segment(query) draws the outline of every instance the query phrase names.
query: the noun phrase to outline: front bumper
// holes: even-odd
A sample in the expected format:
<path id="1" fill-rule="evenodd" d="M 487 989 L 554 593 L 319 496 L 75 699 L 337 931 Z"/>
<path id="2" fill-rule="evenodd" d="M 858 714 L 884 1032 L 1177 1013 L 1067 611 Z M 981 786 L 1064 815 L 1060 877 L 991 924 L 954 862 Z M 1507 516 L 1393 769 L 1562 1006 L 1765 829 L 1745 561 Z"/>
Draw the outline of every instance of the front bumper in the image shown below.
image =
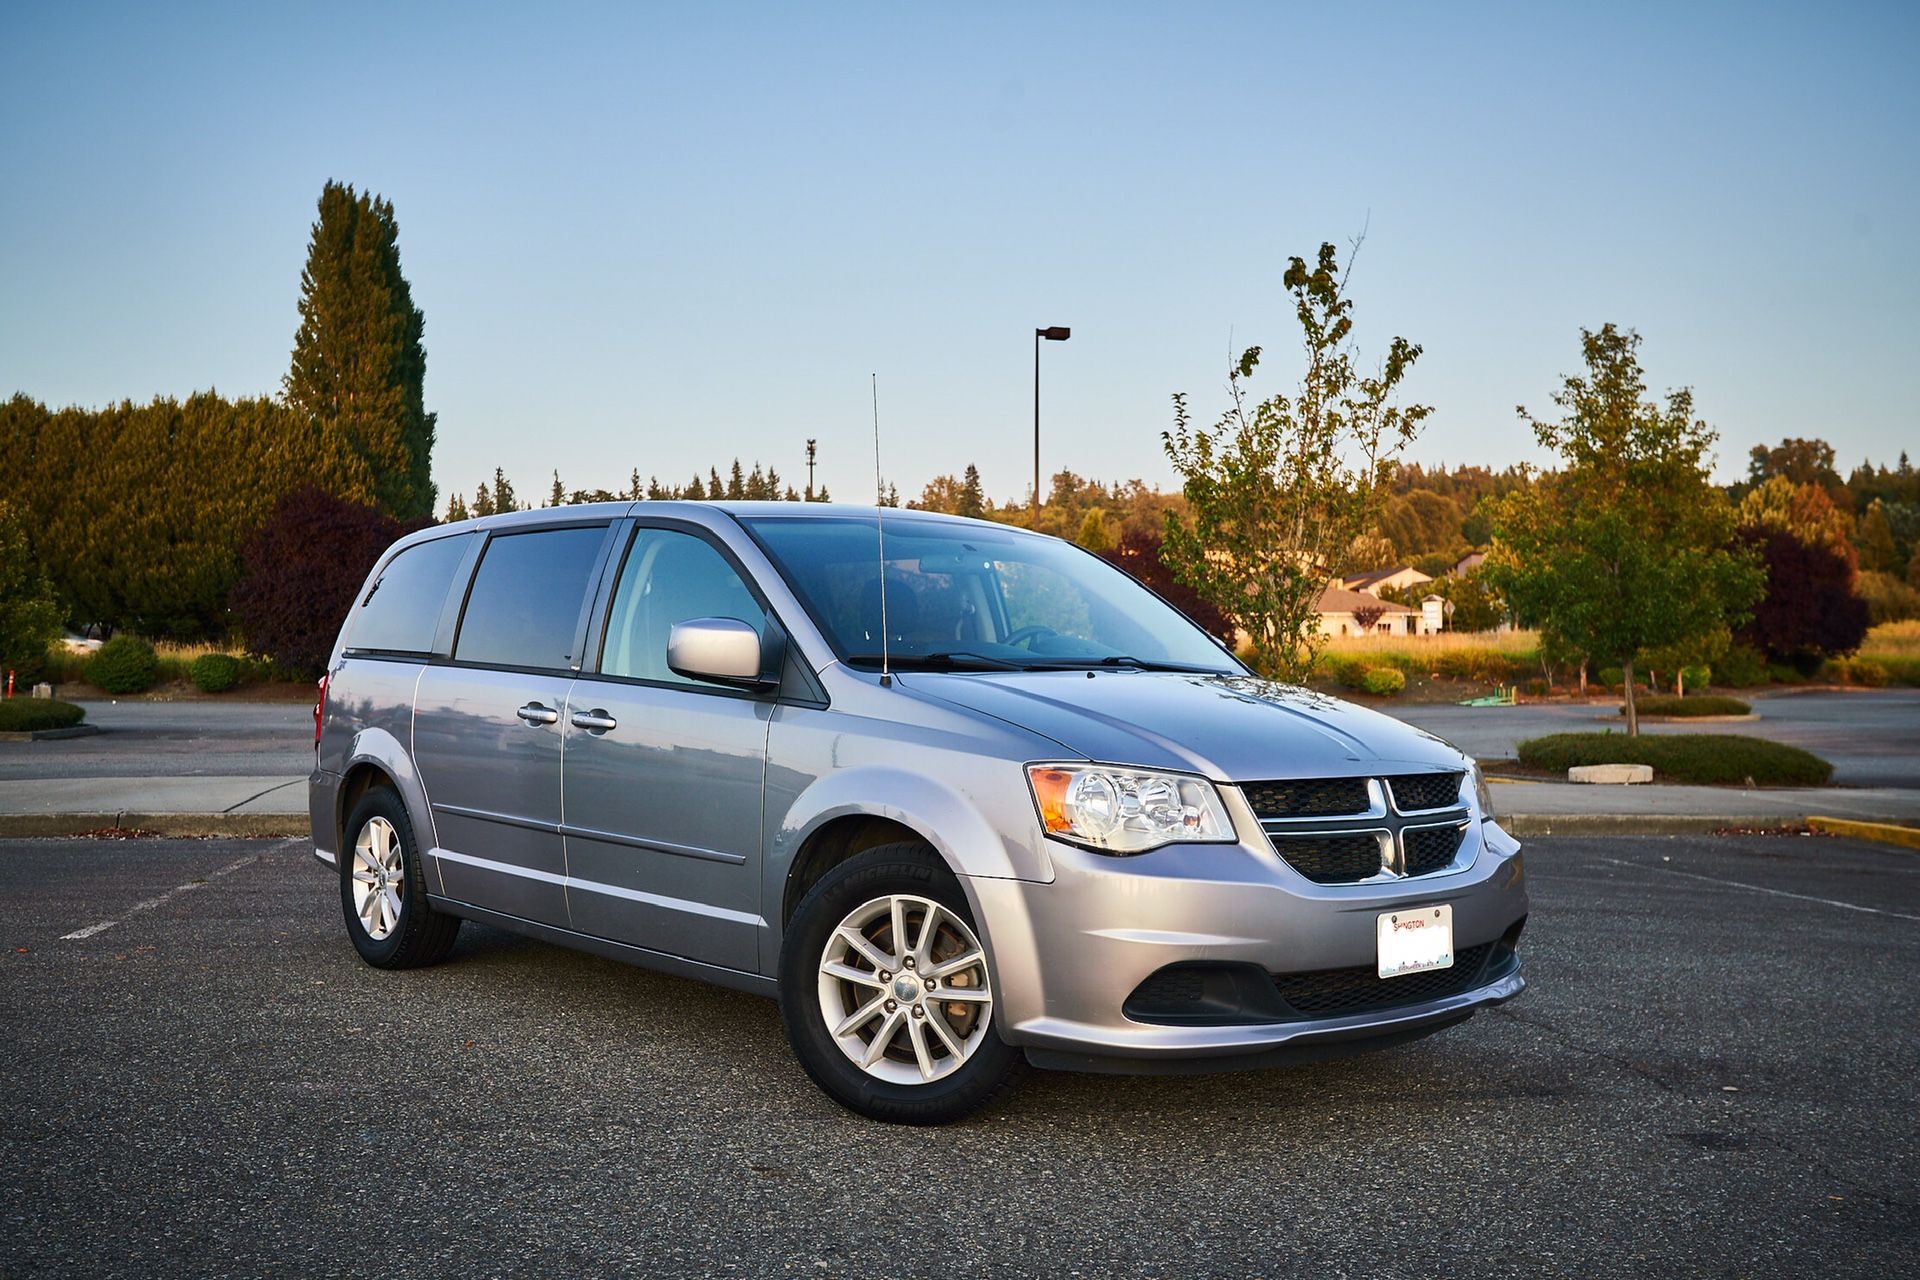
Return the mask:
<path id="1" fill-rule="evenodd" d="M 1265 843 L 1173 846 L 1135 858 L 1112 858 L 1053 841 L 1048 850 L 1057 876 L 1051 884 L 979 877 L 967 880 L 999 987 L 995 1021 L 1002 1036 L 1042 1065 L 1108 1070 L 1221 1069 L 1332 1054 L 1416 1037 L 1518 995 L 1525 985 L 1517 963 L 1489 966 L 1482 984 L 1441 998 L 1334 1016 L 1212 1025 L 1168 1025 L 1134 1020 L 1122 1010 L 1129 996 L 1146 978 L 1171 964 L 1243 965 L 1274 975 L 1375 965 L 1377 914 L 1450 903 L 1456 951 L 1508 937 L 1529 910 L 1519 845 L 1493 822 L 1475 822 L 1466 838 L 1476 846 L 1459 870 L 1384 883 L 1321 886 L 1294 872 Z"/>

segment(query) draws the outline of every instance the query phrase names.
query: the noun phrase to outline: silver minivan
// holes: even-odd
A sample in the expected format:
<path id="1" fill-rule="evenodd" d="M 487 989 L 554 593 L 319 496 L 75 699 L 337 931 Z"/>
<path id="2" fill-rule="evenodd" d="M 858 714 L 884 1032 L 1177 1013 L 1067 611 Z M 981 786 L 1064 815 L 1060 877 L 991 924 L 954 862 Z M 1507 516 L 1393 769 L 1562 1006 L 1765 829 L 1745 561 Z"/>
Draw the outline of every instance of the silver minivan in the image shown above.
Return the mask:
<path id="1" fill-rule="evenodd" d="M 782 503 L 637 502 L 533 510 L 433 528 L 397 542 L 374 569 L 342 628 L 317 703 L 310 804 L 316 856 L 337 869 L 348 936 L 369 964 L 398 970 L 444 959 L 463 919 L 778 998 L 795 1056 L 826 1093 L 865 1116 L 920 1124 L 952 1120 L 985 1102 L 1022 1057 L 1041 1067 L 1117 1072 L 1187 1072 L 1285 1064 L 1414 1040 L 1522 991 L 1517 944 L 1528 910 L 1520 846 L 1497 824 L 1474 762 L 1429 734 L 1329 696 L 1256 678 L 1222 645 L 1128 575 L 1069 543 L 1000 525 L 918 512 Z"/>

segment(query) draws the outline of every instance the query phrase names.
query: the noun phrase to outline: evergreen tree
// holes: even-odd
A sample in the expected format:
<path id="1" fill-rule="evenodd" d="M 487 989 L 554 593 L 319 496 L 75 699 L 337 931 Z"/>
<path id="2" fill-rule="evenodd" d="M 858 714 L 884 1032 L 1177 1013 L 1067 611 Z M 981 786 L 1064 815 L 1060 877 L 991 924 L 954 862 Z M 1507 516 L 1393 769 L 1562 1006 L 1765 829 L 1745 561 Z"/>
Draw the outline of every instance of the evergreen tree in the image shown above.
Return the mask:
<path id="1" fill-rule="evenodd" d="M 491 497 L 494 512 L 504 514 L 522 509 L 517 500 L 512 484 L 504 475 L 503 469 L 496 468 Z"/>
<path id="2" fill-rule="evenodd" d="M 985 515 L 986 507 L 981 479 L 977 467 L 970 463 L 965 470 L 956 513 L 960 515 L 979 519 Z"/>
<path id="3" fill-rule="evenodd" d="M 729 501 L 737 501 L 745 498 L 745 488 L 743 472 L 740 460 L 736 457 L 733 461 L 725 496 Z"/>
<path id="4" fill-rule="evenodd" d="M 436 416 L 424 411 L 423 313 L 413 305 L 409 285 L 401 271 L 397 242 L 398 230 L 391 202 L 331 180 L 324 186 L 301 280 L 300 323 L 284 388 L 285 402 L 302 413 L 315 430 L 341 444 L 339 473 L 328 476 L 328 487 L 343 496 L 369 499 L 396 519 L 408 520 L 431 516 L 435 493 L 429 470 Z"/>
<path id="5" fill-rule="evenodd" d="M 463 497 L 456 491 L 450 498 L 446 513 L 442 522 L 448 524 L 463 521 L 469 518 L 469 511 Z"/>
<path id="6" fill-rule="evenodd" d="M 557 507 L 567 504 L 567 495 L 556 468 L 552 474 L 553 476 L 549 499 L 546 505 L 550 507 Z"/>
<path id="7" fill-rule="evenodd" d="M 492 494 L 487 485 L 483 483 L 477 487 L 472 509 L 473 516 L 477 518 L 489 516 L 496 514 L 496 508 L 493 501 Z"/>

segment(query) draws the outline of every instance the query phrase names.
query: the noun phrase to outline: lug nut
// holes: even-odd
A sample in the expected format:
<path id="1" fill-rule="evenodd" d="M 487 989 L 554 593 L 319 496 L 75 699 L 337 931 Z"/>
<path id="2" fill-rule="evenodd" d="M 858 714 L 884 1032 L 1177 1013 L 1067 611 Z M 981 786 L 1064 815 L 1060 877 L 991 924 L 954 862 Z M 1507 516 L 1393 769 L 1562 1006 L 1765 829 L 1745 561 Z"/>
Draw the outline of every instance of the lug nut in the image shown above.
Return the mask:
<path id="1" fill-rule="evenodd" d="M 925 1014 L 925 1008 L 921 1006 L 916 1006 L 913 1010 L 913 1016 L 917 1018 L 924 1018 Z"/>
<path id="2" fill-rule="evenodd" d="M 936 988 L 938 984 L 937 979 L 930 977 L 925 979 L 925 986 L 930 990 Z"/>
<path id="3" fill-rule="evenodd" d="M 877 972 L 877 979 L 883 983 L 891 980 L 891 975 L 889 971 L 883 970 Z"/>
<path id="4" fill-rule="evenodd" d="M 908 957 L 904 962 L 906 969 L 912 969 L 916 967 L 916 962 L 914 958 Z"/>
<path id="5" fill-rule="evenodd" d="M 888 1012 L 892 1012 L 897 1009 L 897 1005 L 895 1001 L 891 999 L 886 1001 L 884 1008 Z"/>

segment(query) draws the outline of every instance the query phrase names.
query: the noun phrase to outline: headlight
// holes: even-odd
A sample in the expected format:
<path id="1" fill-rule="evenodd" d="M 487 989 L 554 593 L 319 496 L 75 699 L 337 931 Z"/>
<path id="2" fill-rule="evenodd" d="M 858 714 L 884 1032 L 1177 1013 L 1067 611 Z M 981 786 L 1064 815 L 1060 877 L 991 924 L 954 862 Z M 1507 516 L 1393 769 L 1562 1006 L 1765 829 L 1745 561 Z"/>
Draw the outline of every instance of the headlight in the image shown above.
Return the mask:
<path id="1" fill-rule="evenodd" d="M 1047 833 L 1103 852 L 1125 855 L 1141 853 L 1175 842 L 1215 842 L 1235 840 L 1234 830 L 1213 786 L 1202 779 L 1177 774 L 1086 765 L 1040 764 L 1028 766 L 1028 774 L 1042 827 Z"/>
<path id="2" fill-rule="evenodd" d="M 1483 819 L 1493 819 L 1495 815 L 1490 788 L 1479 765 L 1476 763 L 1471 766 L 1471 774 L 1477 806 Z"/>

